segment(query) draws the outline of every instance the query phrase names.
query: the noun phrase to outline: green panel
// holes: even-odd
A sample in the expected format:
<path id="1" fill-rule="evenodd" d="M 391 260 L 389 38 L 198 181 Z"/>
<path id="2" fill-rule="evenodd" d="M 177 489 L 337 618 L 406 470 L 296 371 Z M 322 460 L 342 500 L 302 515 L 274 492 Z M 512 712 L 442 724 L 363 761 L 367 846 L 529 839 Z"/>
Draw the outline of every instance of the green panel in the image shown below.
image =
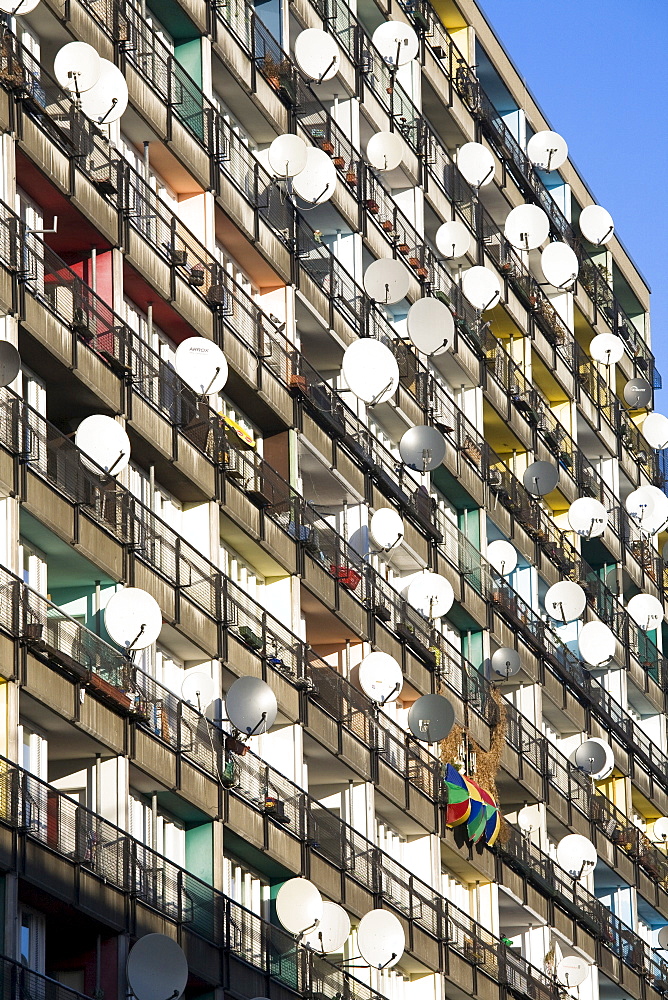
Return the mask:
<path id="1" fill-rule="evenodd" d="M 205 128 L 203 108 L 203 97 L 201 92 L 202 80 L 202 61 L 201 40 L 198 38 L 175 46 L 174 81 L 174 110 L 183 123 L 198 139 L 203 140 L 205 136 Z"/>
<path id="2" fill-rule="evenodd" d="M 147 0 L 147 8 L 166 30 L 175 42 L 179 42 L 199 37 L 196 27 L 187 16 L 181 5 L 175 0 Z"/>
<path id="3" fill-rule="evenodd" d="M 470 509 L 459 510 L 458 519 L 458 527 L 472 545 L 480 552 L 481 544 L 480 509 L 474 506 Z"/>
<path id="4" fill-rule="evenodd" d="M 478 670 L 482 669 L 484 660 L 483 643 L 483 633 L 479 631 L 467 633 L 463 637 L 463 642 L 462 647 L 464 655 Z"/>
<path id="5" fill-rule="evenodd" d="M 202 53 L 201 40 L 198 36 L 197 38 L 177 44 L 175 44 L 174 54 L 177 61 L 201 89 L 202 85 Z"/>
<path id="6" fill-rule="evenodd" d="M 441 464 L 432 474 L 432 483 L 453 506 L 458 509 L 475 508 L 476 503 L 472 496 L 464 488 L 457 478 Z"/>
<path id="7" fill-rule="evenodd" d="M 194 875 L 208 883 L 213 883 L 213 823 L 207 823 L 187 829 L 185 838 L 186 856 L 186 868 Z"/>

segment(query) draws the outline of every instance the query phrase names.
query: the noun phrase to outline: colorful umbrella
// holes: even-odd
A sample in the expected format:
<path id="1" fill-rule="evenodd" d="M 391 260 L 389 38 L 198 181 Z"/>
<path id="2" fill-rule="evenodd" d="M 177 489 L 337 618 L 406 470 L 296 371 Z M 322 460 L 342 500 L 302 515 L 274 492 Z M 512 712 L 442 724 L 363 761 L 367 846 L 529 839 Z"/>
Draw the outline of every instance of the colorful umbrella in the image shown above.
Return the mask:
<path id="1" fill-rule="evenodd" d="M 486 819 L 485 808 L 486 804 L 483 798 L 483 791 L 478 784 L 467 776 L 465 780 L 469 793 L 471 804 L 471 808 L 469 817 L 467 821 L 467 834 L 469 839 L 476 843 L 480 840 L 484 832 Z"/>
<path id="2" fill-rule="evenodd" d="M 446 816 L 445 821 L 447 827 L 457 827 L 468 820 L 471 806 L 469 792 L 465 780 L 458 770 L 453 765 L 447 764 L 444 778 L 444 782 L 447 798 Z"/>
<path id="3" fill-rule="evenodd" d="M 489 846 L 492 847 L 497 838 L 500 827 L 500 817 L 497 804 L 489 792 L 472 779 L 467 777 L 466 782 L 475 788 L 480 798 L 481 809 L 469 818 L 469 825 L 475 818 L 476 822 L 474 832 L 469 831 L 469 837 L 477 842 L 483 834 Z"/>

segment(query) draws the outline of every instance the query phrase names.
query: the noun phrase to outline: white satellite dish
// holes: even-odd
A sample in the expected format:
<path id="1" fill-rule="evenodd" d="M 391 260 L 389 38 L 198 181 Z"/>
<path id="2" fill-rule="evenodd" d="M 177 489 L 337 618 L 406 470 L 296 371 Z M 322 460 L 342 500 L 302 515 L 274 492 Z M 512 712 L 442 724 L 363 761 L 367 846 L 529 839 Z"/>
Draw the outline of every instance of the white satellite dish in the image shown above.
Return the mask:
<path id="1" fill-rule="evenodd" d="M 510 647 L 501 647 L 492 654 L 491 661 L 491 668 L 493 673 L 506 679 L 516 675 L 521 670 L 521 662 L 519 654 L 516 650 Z"/>
<path id="2" fill-rule="evenodd" d="M 147 648 L 158 639 L 162 626 L 162 613 L 159 605 L 153 596 L 142 589 L 131 587 L 124 587 L 112 595 L 104 610 L 104 625 L 111 639 L 128 652 Z"/>
<path id="3" fill-rule="evenodd" d="M 366 152 L 369 163 L 376 169 L 382 171 L 393 170 L 401 164 L 403 157 L 403 140 L 400 134 L 396 132 L 382 131 L 374 134 L 370 139 L 367 145 Z"/>
<path id="4" fill-rule="evenodd" d="M 130 440 L 124 427 L 109 416 L 96 414 L 83 419 L 75 432 L 75 444 L 79 450 L 106 473 L 115 476 L 125 469 L 129 462 L 131 451 Z M 82 463 L 93 471 L 99 471 L 83 458 Z"/>
<path id="5" fill-rule="evenodd" d="M 236 679 L 230 687 L 225 696 L 225 706 L 229 720 L 237 731 L 248 736 L 260 735 L 269 731 L 275 722 L 278 708 L 275 694 L 267 683 L 259 678 L 247 675 Z"/>
<path id="6" fill-rule="evenodd" d="M 128 954 L 126 971 L 129 987 L 136 1000 L 178 1000 L 184 992 L 188 977 L 188 964 L 184 953 L 178 943 L 171 938 L 159 933 L 151 933 L 139 938 Z"/>
<path id="7" fill-rule="evenodd" d="M 604 505 L 596 499 L 587 497 L 580 497 L 571 504 L 568 511 L 568 519 L 571 529 L 586 539 L 597 538 L 603 535 L 608 523 L 608 513 Z"/>
<path id="8" fill-rule="evenodd" d="M 205 715 L 215 696 L 215 689 L 213 680 L 210 675 L 203 672 L 191 670 L 185 673 L 181 687 L 181 696 L 183 701 L 197 709 L 197 710 Z"/>
<path id="9" fill-rule="evenodd" d="M 527 467 L 523 475 L 523 484 L 526 490 L 534 496 L 544 496 L 552 492 L 556 487 L 559 480 L 559 468 L 550 462 L 536 461 Z"/>
<path id="10" fill-rule="evenodd" d="M 443 462 L 446 452 L 446 442 L 440 431 L 428 425 L 417 425 L 405 432 L 399 442 L 399 450 L 402 461 L 407 467 L 423 473 L 434 470 Z"/>
<path id="11" fill-rule="evenodd" d="M 404 536 L 404 528 L 402 518 L 396 510 L 390 507 L 377 509 L 371 517 L 369 527 L 370 536 L 374 544 L 384 551 L 389 551 L 401 542 Z"/>
<path id="12" fill-rule="evenodd" d="M 611 775 L 615 767 L 614 755 L 610 746 L 607 742 L 599 738 L 594 737 L 584 741 L 574 752 L 574 764 L 595 780 L 604 780 Z"/>
<path id="13" fill-rule="evenodd" d="M 527 834 L 540 827 L 541 818 L 540 813 L 540 809 L 538 804 L 525 805 L 518 813 L 517 820 L 518 826 L 522 832 Z"/>
<path id="14" fill-rule="evenodd" d="M 320 893 L 316 886 L 306 878 L 294 878 L 283 883 L 276 896 L 276 914 L 280 923 L 289 933 L 300 936 L 307 931 L 311 932 L 317 929 L 323 916 L 323 901 Z"/>
<path id="15" fill-rule="evenodd" d="M 579 224 L 580 230 L 584 238 L 589 242 L 597 246 L 603 245 L 609 242 L 614 233 L 614 223 L 612 217 L 608 211 L 599 205 L 589 205 L 580 213 Z"/>
<path id="16" fill-rule="evenodd" d="M 549 588 L 544 599 L 545 609 L 552 618 L 562 623 L 569 623 L 579 618 L 584 612 L 586 605 L 586 594 L 582 587 L 571 581 L 561 581 Z"/>
<path id="17" fill-rule="evenodd" d="M 41 0 L 0 0 L 0 11 L 14 16 L 25 15 L 35 9 Z"/>
<path id="18" fill-rule="evenodd" d="M 419 45 L 418 36 L 410 26 L 398 21 L 389 20 L 378 27 L 372 35 L 372 43 L 379 51 L 385 63 L 393 69 L 406 64 L 417 56 Z"/>
<path id="19" fill-rule="evenodd" d="M 402 300 L 408 292 L 410 283 L 410 277 L 406 267 L 401 261 L 390 258 L 382 258 L 374 261 L 366 268 L 363 279 L 364 288 L 368 296 L 375 301 L 386 304 L 393 304 Z"/>
<path id="20" fill-rule="evenodd" d="M 328 901 L 323 901 L 323 910 L 322 917 L 315 930 L 304 933 L 301 941 L 302 945 L 320 954 L 331 954 L 341 952 L 350 934 L 350 920 L 345 910 L 338 904 Z"/>
<path id="21" fill-rule="evenodd" d="M 357 931 L 357 943 L 361 956 L 365 963 L 372 968 L 385 969 L 393 967 L 402 957 L 405 947 L 405 936 L 402 924 L 397 917 L 385 910 L 375 909 L 366 913 L 360 921 Z"/>
<path id="22" fill-rule="evenodd" d="M 591 356 L 594 360 L 607 366 L 613 365 L 620 361 L 624 354 L 624 343 L 617 335 L 604 333 L 595 336 L 590 343 L 589 347 Z"/>
<path id="23" fill-rule="evenodd" d="M 668 842 L 668 817 L 660 817 L 655 820 L 653 826 L 653 836 L 656 841 L 665 843 Z"/>
<path id="24" fill-rule="evenodd" d="M 501 298 L 501 285 L 497 274 L 485 266 L 475 265 L 463 273 L 462 280 L 462 292 L 471 305 L 478 311 L 483 312 L 497 305 Z"/>
<path id="25" fill-rule="evenodd" d="M 407 717 L 408 728 L 413 736 L 419 741 L 429 743 L 437 743 L 446 738 L 452 729 L 455 721 L 455 711 L 451 701 L 439 694 L 430 694 L 419 697 L 409 709 Z"/>
<path id="26" fill-rule="evenodd" d="M 560 290 L 570 289 L 577 279 L 579 271 L 579 262 L 577 256 L 570 246 L 561 242 L 550 242 L 543 250 L 541 254 L 541 268 L 547 283 Z"/>
<path id="27" fill-rule="evenodd" d="M 648 632 L 659 628 L 664 618 L 664 611 L 662 602 L 657 598 L 648 594 L 639 593 L 630 599 L 626 607 L 627 612 L 642 631 Z"/>
<path id="28" fill-rule="evenodd" d="M 425 297 L 418 300 L 410 306 L 407 316 L 407 332 L 413 344 L 420 352 L 432 357 L 440 355 L 451 349 L 454 341 L 454 320 L 450 309 L 441 301 L 432 297 Z"/>
<path id="29" fill-rule="evenodd" d="M 436 232 L 435 239 L 437 250 L 447 259 L 456 260 L 466 255 L 471 245 L 471 234 L 468 228 L 460 221 L 454 220 L 442 224 Z"/>
<path id="30" fill-rule="evenodd" d="M 505 220 L 504 235 L 514 248 L 526 251 L 539 248 L 549 236 L 549 219 L 546 213 L 536 205 L 528 204 L 523 204 L 512 209 Z"/>
<path id="31" fill-rule="evenodd" d="M 275 138 L 270 145 L 268 151 L 268 160 L 270 168 L 276 176 L 284 178 L 291 178 L 303 171 L 306 166 L 308 148 L 304 140 L 299 136 L 292 134 L 283 134 Z"/>
<path id="32" fill-rule="evenodd" d="M 642 433 L 650 446 L 656 450 L 661 450 L 668 446 L 668 417 L 655 411 L 647 415 L 642 426 Z"/>
<path id="33" fill-rule="evenodd" d="M 475 142 L 469 142 L 461 146 L 456 153 L 456 164 L 460 172 L 469 185 L 476 189 L 490 184 L 494 180 L 495 162 L 492 153 L 482 144 Z"/>
<path id="34" fill-rule="evenodd" d="M 571 834 L 566 836 L 558 843 L 556 851 L 557 855 L 557 861 L 561 868 L 575 879 L 579 879 L 582 875 L 587 874 L 597 865 L 597 853 L 594 844 L 586 837 L 576 834 Z"/>
<path id="35" fill-rule="evenodd" d="M 548 172 L 559 169 L 565 162 L 568 156 L 568 147 L 564 138 L 556 132 L 549 130 L 543 130 L 534 134 L 529 140 L 527 146 L 527 154 L 531 162 L 539 169 Z"/>
<path id="36" fill-rule="evenodd" d="M 487 559 L 493 568 L 503 576 L 506 576 L 513 572 L 517 566 L 518 558 L 518 553 L 512 544 L 502 539 L 498 539 L 491 542 L 487 547 Z"/>
<path id="37" fill-rule="evenodd" d="M 337 182 L 336 168 L 332 160 L 324 150 L 308 146 L 306 156 L 306 165 L 300 172 L 293 177 L 292 185 L 294 193 L 304 202 L 313 206 L 321 204 L 329 200 L 334 193 Z"/>
<path id="38" fill-rule="evenodd" d="M 649 525 L 651 521 L 655 506 L 655 497 L 650 491 L 648 487 L 641 487 L 631 492 L 626 498 L 625 503 L 625 508 L 629 516 L 640 528 L 644 530 L 645 524 Z"/>
<path id="39" fill-rule="evenodd" d="M 438 574 L 430 572 L 426 572 L 413 579 L 407 590 L 407 599 L 412 606 L 423 613 L 427 617 L 432 619 L 439 618 L 448 613 L 454 601 L 454 592 L 452 586 L 446 578 Z"/>
<path id="40" fill-rule="evenodd" d="M 664 926 L 659 930 L 658 935 L 658 945 L 661 950 L 668 950 L 668 926 Z"/>
<path id="41" fill-rule="evenodd" d="M 660 489 L 652 484 L 644 488 L 653 499 L 653 509 L 650 517 L 646 519 L 643 525 L 643 531 L 649 534 L 655 534 L 662 530 L 668 522 L 668 496 Z"/>
<path id="42" fill-rule="evenodd" d="M 616 649 L 616 640 L 614 634 L 607 624 L 597 621 L 590 621 L 583 625 L 578 636 L 578 647 L 580 656 L 584 662 L 596 668 L 601 668 L 608 665 L 614 657 Z"/>
<path id="43" fill-rule="evenodd" d="M 21 359 L 17 348 L 9 341 L 0 341 L 0 387 L 6 387 L 16 378 L 19 372 L 21 364 Z"/>
<path id="44" fill-rule="evenodd" d="M 652 387 L 648 380 L 641 377 L 630 379 L 626 384 L 623 391 L 624 400 L 631 409 L 641 409 L 647 407 L 651 401 L 652 397 Z"/>
<path id="45" fill-rule="evenodd" d="M 382 705 L 397 700 L 403 686 L 403 675 L 399 664 L 394 657 L 381 651 L 369 653 L 360 663 L 358 669 L 358 681 L 363 692 L 373 701 Z"/>
<path id="46" fill-rule="evenodd" d="M 186 339 L 179 344 L 174 354 L 174 365 L 177 373 L 199 396 L 212 395 L 222 390 L 228 380 L 228 363 L 221 349 L 212 341 L 204 337 L 195 336 Z"/>
<path id="47" fill-rule="evenodd" d="M 81 109 L 88 118 L 98 124 L 106 125 L 119 120 L 127 108 L 129 96 L 128 86 L 125 77 L 119 68 L 109 60 L 100 59 L 100 77 L 94 86 L 81 95 Z"/>
<path id="48" fill-rule="evenodd" d="M 340 64 L 340 50 L 334 35 L 321 29 L 315 28 L 307 28 L 299 33 L 295 39 L 294 50 L 295 60 L 303 73 L 309 78 L 319 83 L 332 79 L 338 71 Z"/>
<path id="49" fill-rule="evenodd" d="M 54 61 L 54 74 L 61 87 L 77 97 L 94 86 L 98 82 L 101 72 L 101 59 L 96 50 L 89 44 L 75 41 L 66 44 L 57 52 Z"/>
<path id="50" fill-rule="evenodd" d="M 364 338 L 355 341 L 347 347 L 343 357 L 342 373 L 348 387 L 358 398 L 369 405 L 375 405 L 389 400 L 395 393 L 399 384 L 399 370 L 397 361 L 391 350 L 379 341 L 372 338 Z"/>
<path id="51" fill-rule="evenodd" d="M 589 974 L 589 964 L 582 958 L 578 956 L 566 956 L 559 961 L 557 965 L 555 974 L 558 982 L 568 989 L 577 987 L 583 983 L 587 978 Z"/>

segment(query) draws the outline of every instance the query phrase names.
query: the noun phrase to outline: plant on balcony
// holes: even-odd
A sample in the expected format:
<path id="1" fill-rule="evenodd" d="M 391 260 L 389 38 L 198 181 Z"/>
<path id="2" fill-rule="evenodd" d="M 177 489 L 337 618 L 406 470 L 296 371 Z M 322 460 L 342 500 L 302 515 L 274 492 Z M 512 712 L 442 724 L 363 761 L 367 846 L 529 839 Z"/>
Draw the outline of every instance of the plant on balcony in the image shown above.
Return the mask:
<path id="1" fill-rule="evenodd" d="M 372 214 L 378 214 L 379 210 L 379 205 L 375 200 L 371 199 L 367 199 L 366 204 L 367 210 Z"/>
<path id="2" fill-rule="evenodd" d="M 294 89 L 292 73 L 292 68 L 289 60 L 285 58 L 277 62 L 269 52 L 265 54 L 260 64 L 260 68 L 268 83 L 278 92 L 282 92 L 293 101 L 294 99 Z"/>
<path id="3" fill-rule="evenodd" d="M 352 160 L 348 167 L 346 174 L 346 181 L 349 185 L 353 186 L 357 185 L 358 181 L 357 173 L 355 169 Z"/>
<path id="4" fill-rule="evenodd" d="M 325 139 L 320 142 L 321 149 L 327 153 L 328 155 L 332 156 L 334 152 L 334 145 L 329 139 Z"/>
<path id="5" fill-rule="evenodd" d="M 334 166 L 338 169 L 343 169 L 345 165 L 345 159 L 340 156 L 333 156 L 333 162 Z"/>
<path id="6" fill-rule="evenodd" d="M 410 248 L 408 244 L 402 243 L 397 244 L 397 251 L 406 256 L 409 252 Z"/>

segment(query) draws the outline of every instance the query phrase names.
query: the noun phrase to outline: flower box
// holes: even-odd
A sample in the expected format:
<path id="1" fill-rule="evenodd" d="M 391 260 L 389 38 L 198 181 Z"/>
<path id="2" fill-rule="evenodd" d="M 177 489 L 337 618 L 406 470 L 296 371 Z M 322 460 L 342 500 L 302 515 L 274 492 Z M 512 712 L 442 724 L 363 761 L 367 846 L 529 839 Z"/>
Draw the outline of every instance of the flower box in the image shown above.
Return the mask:
<path id="1" fill-rule="evenodd" d="M 341 169 L 345 166 L 345 162 L 344 158 L 336 155 L 333 159 L 333 163 L 336 168 Z"/>
<path id="2" fill-rule="evenodd" d="M 372 199 L 367 199 L 366 206 L 369 212 L 376 215 L 379 211 L 379 206 L 377 202 Z"/>

